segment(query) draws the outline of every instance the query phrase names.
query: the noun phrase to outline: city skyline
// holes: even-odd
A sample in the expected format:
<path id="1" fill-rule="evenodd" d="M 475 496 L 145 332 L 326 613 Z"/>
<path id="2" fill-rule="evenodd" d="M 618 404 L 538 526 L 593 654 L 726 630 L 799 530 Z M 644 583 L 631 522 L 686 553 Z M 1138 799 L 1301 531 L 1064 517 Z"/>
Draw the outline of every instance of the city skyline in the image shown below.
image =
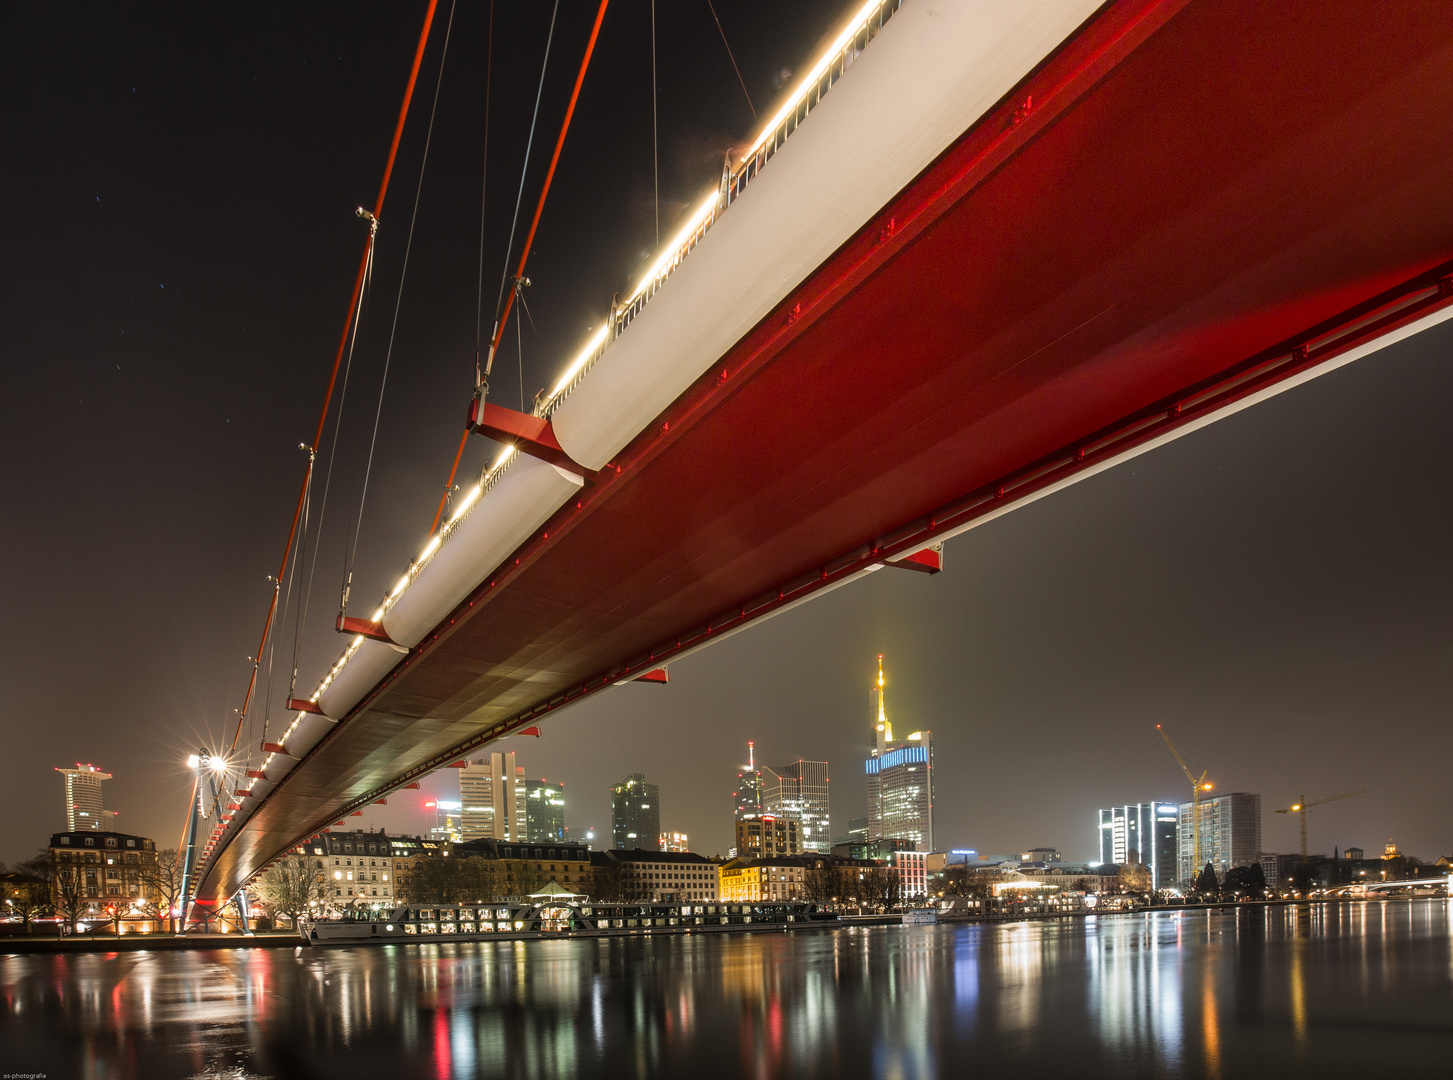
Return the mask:
<path id="1" fill-rule="evenodd" d="M 834 818 L 862 816 L 854 776 L 868 747 L 845 720 L 859 714 L 863 657 L 894 656 L 899 701 L 934 732 L 940 772 L 974 776 L 972 786 L 941 784 L 935 805 L 938 845 L 1009 851 L 1043 842 L 1088 855 L 1087 813 L 1144 798 L 1181 800 L 1180 779 L 1150 733 L 1164 719 L 1223 789 L 1260 792 L 1267 806 L 1366 787 L 1362 799 L 1317 808 L 1311 846 L 1399 844 L 1431 857 L 1450 845 L 1420 794 L 1441 782 L 1432 764 L 1447 757 L 1445 672 L 1453 650 L 1439 614 L 1453 602 L 1453 573 L 1438 546 L 1451 510 L 1427 495 L 1453 484 L 1439 404 L 1453 392 L 1446 325 L 1281 395 L 948 541 L 940 575 L 884 570 L 672 664 L 670 686 L 624 686 L 551 717 L 529 749 L 529 770 L 570 786 L 570 825 L 609 833 L 609 783 L 638 769 L 660 780 L 675 827 L 709 851 L 731 845 L 722 799 L 745 738 L 772 738 L 771 760 L 825 759 L 839 782 Z M 57 827 L 54 765 L 82 757 L 116 773 L 106 795 L 126 831 L 167 838 L 189 797 L 185 754 L 230 743 L 307 436 L 360 238 L 352 209 L 375 184 L 409 59 L 397 45 L 418 33 L 416 13 L 395 10 L 364 26 L 300 12 L 299 45 L 315 62 L 274 65 L 244 117 L 229 72 L 252 72 L 270 40 L 254 25 L 200 48 L 192 26 L 114 12 L 25 35 L 40 57 L 70 56 L 84 74 L 28 101 L 16 157 L 34 165 L 5 177 L 28 212 L 10 236 L 18 280 L 3 301 L 13 361 L 0 431 L 10 460 L 34 463 L 4 475 L 6 563 L 24 568 L 8 595 L 2 722 L 12 749 L 0 763 L 0 814 L 17 825 L 0 858 L 24 859 Z M 381 594 L 420 548 L 457 435 L 437 420 L 458 415 L 473 342 L 475 252 L 452 247 L 460 229 L 428 188 L 410 277 L 431 299 L 406 298 L 399 342 L 411 360 L 381 427 L 381 468 L 355 573 L 355 596 Z M 599 122 L 608 99 L 587 93 L 539 241 L 543 261 L 529 300 L 541 330 L 522 358 L 525 397 L 548 381 L 637 258 L 650 226 L 650 136 Z M 752 125 L 743 103 L 697 92 L 663 95 L 663 222 L 719 167 L 721 145 Z M 734 44 L 745 71 L 795 65 L 842 12 L 838 3 L 802 3 L 769 11 L 773 34 Z M 612 160 L 620 137 L 631 138 L 636 200 L 603 212 L 596 171 L 565 167 L 572 160 Z M 479 127 L 447 90 L 432 176 L 477 177 L 453 125 Z M 330 576 L 298 663 L 313 674 L 336 658 Z M 323 129 L 337 133 L 336 155 L 276 183 L 277 160 L 302 156 Z M 525 142 L 531 89 L 502 105 L 501 138 Z M 379 289 L 395 285 L 403 241 L 389 225 L 380 246 Z M 1029 762 L 1074 763 L 1074 776 L 1027 787 L 1014 776 Z M 178 134 L 203 130 L 227 115 L 228 137 L 177 155 Z M 1296 824 L 1283 815 L 1263 823 L 1268 848 L 1296 851 Z M 572 261 L 579 235 L 610 256 L 587 275 Z M 126 611 L 128 633 L 69 615 L 76 610 Z M 1404 756 L 1357 754 L 1374 726 L 1384 745 L 1419 748 Z M 688 87 L 686 53 L 663 58 L 663 79 Z M 616 79 L 629 65 L 603 44 L 598 78 Z M 369 816 L 385 823 L 394 809 L 419 817 L 402 792 Z M 266 714 L 279 723 L 283 640 Z M 407 131 L 402 161 L 418 162 L 423 126 Z M 359 475 L 340 472 L 336 489 L 355 505 Z M 37 456 L 60 429 L 75 433 L 64 451 Z M 250 206 L 241 244 L 227 206 Z M 425 790 L 448 797 L 450 777 L 434 776 Z M 736 77 L 706 37 L 726 86 Z M 478 207 L 477 183 L 454 203 Z M 295 254 L 278 278 L 276 252 Z"/>

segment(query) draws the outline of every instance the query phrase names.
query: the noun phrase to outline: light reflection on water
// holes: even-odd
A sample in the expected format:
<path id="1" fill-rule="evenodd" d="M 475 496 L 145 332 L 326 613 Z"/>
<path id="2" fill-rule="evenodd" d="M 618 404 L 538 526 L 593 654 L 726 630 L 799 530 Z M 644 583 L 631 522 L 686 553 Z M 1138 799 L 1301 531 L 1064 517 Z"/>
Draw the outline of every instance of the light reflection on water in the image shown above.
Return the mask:
<path id="1" fill-rule="evenodd" d="M 1007 1066 L 1030 1075 L 1209 1077 L 1376 1074 L 1385 1068 L 1390 1041 L 1403 1061 L 1445 1059 L 1453 1041 L 1453 954 L 1447 901 L 1402 902 L 1178 912 L 991 926 L 885 927 L 801 932 L 313 950 L 270 949 L 0 957 L 0 1071 L 88 1077 L 466 1077 L 729 1076 L 743 1080 L 846 1075 L 903 1080 Z"/>

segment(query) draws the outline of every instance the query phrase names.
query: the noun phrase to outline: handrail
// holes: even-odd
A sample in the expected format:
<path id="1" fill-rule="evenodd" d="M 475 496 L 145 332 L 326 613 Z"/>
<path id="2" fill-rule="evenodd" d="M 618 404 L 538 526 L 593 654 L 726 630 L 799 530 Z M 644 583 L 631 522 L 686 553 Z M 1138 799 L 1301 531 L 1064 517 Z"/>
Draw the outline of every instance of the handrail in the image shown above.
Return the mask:
<path id="1" fill-rule="evenodd" d="M 606 324 L 589 340 L 552 390 L 537 397 L 533 411 L 534 416 L 546 419 L 577 385 L 682 263 L 684 259 L 759 174 L 900 7 L 905 0 L 868 0 L 826 52 L 816 61 L 794 96 L 787 101 L 734 167 L 728 155 L 718 186 L 693 213 L 625 301 L 613 302 Z"/>

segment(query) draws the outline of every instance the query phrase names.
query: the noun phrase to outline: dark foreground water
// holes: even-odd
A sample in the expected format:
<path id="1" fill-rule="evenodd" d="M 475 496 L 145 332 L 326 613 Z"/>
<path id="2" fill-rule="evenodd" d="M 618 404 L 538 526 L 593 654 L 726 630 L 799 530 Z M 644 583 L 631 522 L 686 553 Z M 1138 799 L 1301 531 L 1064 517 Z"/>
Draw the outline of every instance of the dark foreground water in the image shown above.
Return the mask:
<path id="1" fill-rule="evenodd" d="M 991 1075 L 1064 1078 L 1453 1075 L 1453 958 L 1448 901 L 1406 901 L 979 926 L 887 927 L 825 931 L 321 950 L 273 949 L 0 957 L 0 1073 L 88 1078 L 251 1077 L 582 1077 L 637 1076 L 765 1078 L 835 1076 L 896 1078 Z"/>

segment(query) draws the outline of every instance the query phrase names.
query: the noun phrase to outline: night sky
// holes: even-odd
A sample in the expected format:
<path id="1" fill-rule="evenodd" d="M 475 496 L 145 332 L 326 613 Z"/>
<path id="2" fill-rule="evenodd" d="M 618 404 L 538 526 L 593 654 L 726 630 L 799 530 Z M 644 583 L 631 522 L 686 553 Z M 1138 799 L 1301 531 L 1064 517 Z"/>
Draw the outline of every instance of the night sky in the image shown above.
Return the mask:
<path id="1" fill-rule="evenodd" d="M 938 577 L 884 570 L 671 666 L 671 686 L 614 689 L 548 721 L 542 738 L 507 740 L 531 775 L 565 782 L 572 833 L 609 828 L 608 785 L 637 770 L 661 786 L 662 828 L 686 831 L 706 855 L 729 847 L 734 776 L 754 738 L 760 763 L 828 759 L 835 834 L 862 813 L 875 655 L 887 654 L 889 716 L 900 731 L 931 727 L 937 752 L 937 844 L 1000 854 L 1053 845 L 1075 860 L 1092 858 L 1099 806 L 1185 797 L 1187 784 L 1153 729 L 1162 722 L 1220 790 L 1261 792 L 1265 849 L 1296 851 L 1296 819 L 1271 812 L 1300 798 L 1367 788 L 1368 794 L 1311 811 L 1311 850 L 1386 843 L 1431 860 L 1453 848 L 1446 796 L 1453 652 L 1450 487 L 1453 330 L 1445 325 L 952 540 Z M 64 824 L 59 766 L 91 761 L 117 776 L 105 789 L 120 829 L 175 842 L 187 807 L 186 754 L 230 743 L 303 467 L 366 231 L 352 209 L 373 203 L 425 5 L 339 3 L 249 8 L 226 17 L 184 5 L 8 5 L 0 15 L 0 262 L 0 507 L 6 584 L 0 626 L 0 860 L 24 859 Z M 368 611 L 424 542 L 470 399 L 476 336 L 489 5 L 461 3 L 454 18 L 406 276 L 404 255 L 449 11 L 442 1 L 385 210 L 339 435 L 305 627 L 284 624 L 253 720 L 278 724 L 295 648 L 305 691 L 344 644 L 332 629 L 401 280 L 405 280 L 354 571 L 354 604 Z M 551 380 L 655 247 L 649 2 L 617 0 L 610 6 L 529 265 L 528 312 L 497 361 L 492 400 L 515 405 Z M 716 180 L 724 151 L 754 135 L 754 119 L 705 0 L 662 0 L 657 6 L 661 233 Z M 544 3 L 496 5 L 482 290 L 486 336 L 497 295 L 551 9 Z M 759 114 L 844 13 L 843 0 L 718 1 L 716 9 Z M 596 6 L 562 0 L 519 228 L 527 225 Z M 408 792 L 362 823 L 419 832 L 424 793 Z M 476 470 L 494 445 L 474 438 L 463 468 Z M 424 786 L 449 796 L 457 775 L 447 769 Z"/>

